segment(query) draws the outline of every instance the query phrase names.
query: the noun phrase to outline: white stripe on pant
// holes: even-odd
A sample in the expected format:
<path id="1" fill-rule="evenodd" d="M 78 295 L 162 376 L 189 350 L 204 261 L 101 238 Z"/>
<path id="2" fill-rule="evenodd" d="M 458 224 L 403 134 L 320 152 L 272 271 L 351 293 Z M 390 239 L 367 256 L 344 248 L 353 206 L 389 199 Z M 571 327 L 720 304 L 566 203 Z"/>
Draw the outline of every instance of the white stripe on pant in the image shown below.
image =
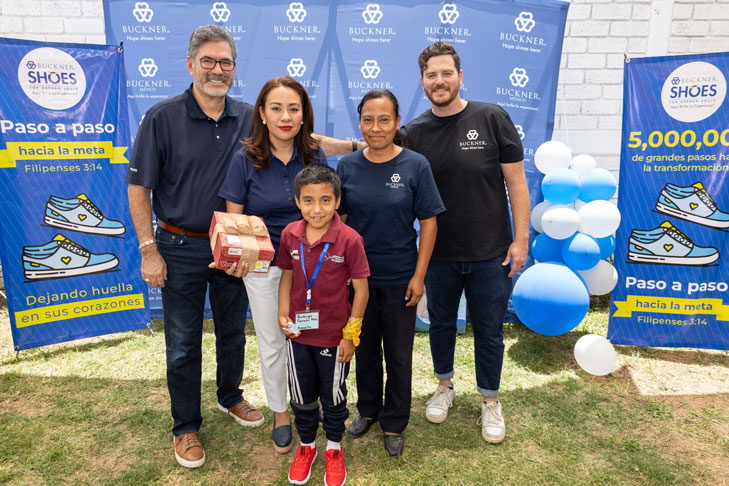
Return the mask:
<path id="1" fill-rule="evenodd" d="M 288 410 L 287 399 L 287 387 L 285 341 L 285 337 L 278 324 L 278 287 L 282 271 L 277 266 L 271 266 L 267 274 L 255 273 L 251 272 L 243 279 L 250 303 L 254 326 L 258 342 L 262 376 L 269 409 L 275 412 L 283 412 Z"/>

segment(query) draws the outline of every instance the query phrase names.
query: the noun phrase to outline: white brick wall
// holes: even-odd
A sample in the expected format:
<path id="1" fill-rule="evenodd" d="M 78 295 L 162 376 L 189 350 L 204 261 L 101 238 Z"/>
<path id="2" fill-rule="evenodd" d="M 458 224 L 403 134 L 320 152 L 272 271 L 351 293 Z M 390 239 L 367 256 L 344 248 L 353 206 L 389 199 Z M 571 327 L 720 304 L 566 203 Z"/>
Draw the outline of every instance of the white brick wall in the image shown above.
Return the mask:
<path id="1" fill-rule="evenodd" d="M 570 7 L 566 27 L 560 74 L 554 139 L 569 141 L 575 153 L 590 153 L 598 159 L 603 167 L 617 172 L 619 166 L 620 134 L 622 111 L 622 87 L 624 56 L 642 57 L 648 55 L 676 54 L 729 51 L 729 0 L 572 0 Z M 0 36 L 56 41 L 98 43 L 105 43 L 102 0 L 0 0 Z"/>

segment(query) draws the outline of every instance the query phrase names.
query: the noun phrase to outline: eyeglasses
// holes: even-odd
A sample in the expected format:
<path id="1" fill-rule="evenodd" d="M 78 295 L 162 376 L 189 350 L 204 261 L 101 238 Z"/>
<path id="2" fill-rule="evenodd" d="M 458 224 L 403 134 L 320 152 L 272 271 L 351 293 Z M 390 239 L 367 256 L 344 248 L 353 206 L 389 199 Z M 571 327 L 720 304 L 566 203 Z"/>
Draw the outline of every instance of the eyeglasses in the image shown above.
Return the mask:
<path id="1" fill-rule="evenodd" d="M 215 68 L 216 64 L 219 64 L 222 71 L 233 71 L 236 65 L 235 61 L 228 59 L 215 60 L 215 59 L 208 57 L 200 57 L 200 63 L 201 67 L 207 70 L 211 70 Z"/>

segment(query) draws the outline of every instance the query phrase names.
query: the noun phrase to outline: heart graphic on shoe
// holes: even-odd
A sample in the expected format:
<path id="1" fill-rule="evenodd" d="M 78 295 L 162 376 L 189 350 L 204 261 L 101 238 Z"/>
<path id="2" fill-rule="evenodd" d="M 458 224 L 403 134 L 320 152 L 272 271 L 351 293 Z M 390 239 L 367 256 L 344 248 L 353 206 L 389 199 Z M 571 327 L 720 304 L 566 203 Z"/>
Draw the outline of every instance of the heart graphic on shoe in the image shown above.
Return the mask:
<path id="1" fill-rule="evenodd" d="M 62 257 L 61 260 L 64 264 L 68 265 L 70 262 L 71 261 L 71 257 L 67 257 L 69 256 L 65 257 Z"/>
<path id="2" fill-rule="evenodd" d="M 83 221 L 84 220 L 88 217 L 87 216 L 83 214 L 79 215 L 79 220 Z"/>
<path id="3" fill-rule="evenodd" d="M 670 244 L 666 244 L 662 246 L 665 248 L 664 249 L 668 252 L 669 252 L 673 249 L 674 245 Z"/>
<path id="4" fill-rule="evenodd" d="M 690 203 L 690 207 L 693 211 L 694 210 L 698 207 L 698 204 L 696 203 Z"/>

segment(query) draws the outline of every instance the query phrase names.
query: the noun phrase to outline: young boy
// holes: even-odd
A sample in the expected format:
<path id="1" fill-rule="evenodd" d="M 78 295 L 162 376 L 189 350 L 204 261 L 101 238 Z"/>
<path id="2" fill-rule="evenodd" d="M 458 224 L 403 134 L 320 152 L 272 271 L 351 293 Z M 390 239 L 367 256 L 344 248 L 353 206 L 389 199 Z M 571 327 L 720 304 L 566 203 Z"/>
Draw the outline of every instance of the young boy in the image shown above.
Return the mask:
<path id="1" fill-rule="evenodd" d="M 323 428 L 327 436 L 325 486 L 340 486 L 347 480 L 343 452 L 340 444 L 348 415 L 346 404 L 346 380 L 354 348 L 358 344 L 362 318 L 367 304 L 369 269 L 361 236 L 341 222 L 336 211 L 340 203 L 341 183 L 335 171 L 325 165 L 313 164 L 303 169 L 295 178 L 295 199 L 304 219 L 289 224 L 282 232 L 277 266 L 283 271 L 279 286 L 279 323 L 287 338 L 289 386 L 295 426 L 302 441 L 287 477 L 292 484 L 305 484 L 310 477 L 312 465 L 317 456 L 315 440 L 318 427 L 319 399 L 324 412 Z M 347 282 L 350 278 L 355 294 L 350 308 Z"/>

